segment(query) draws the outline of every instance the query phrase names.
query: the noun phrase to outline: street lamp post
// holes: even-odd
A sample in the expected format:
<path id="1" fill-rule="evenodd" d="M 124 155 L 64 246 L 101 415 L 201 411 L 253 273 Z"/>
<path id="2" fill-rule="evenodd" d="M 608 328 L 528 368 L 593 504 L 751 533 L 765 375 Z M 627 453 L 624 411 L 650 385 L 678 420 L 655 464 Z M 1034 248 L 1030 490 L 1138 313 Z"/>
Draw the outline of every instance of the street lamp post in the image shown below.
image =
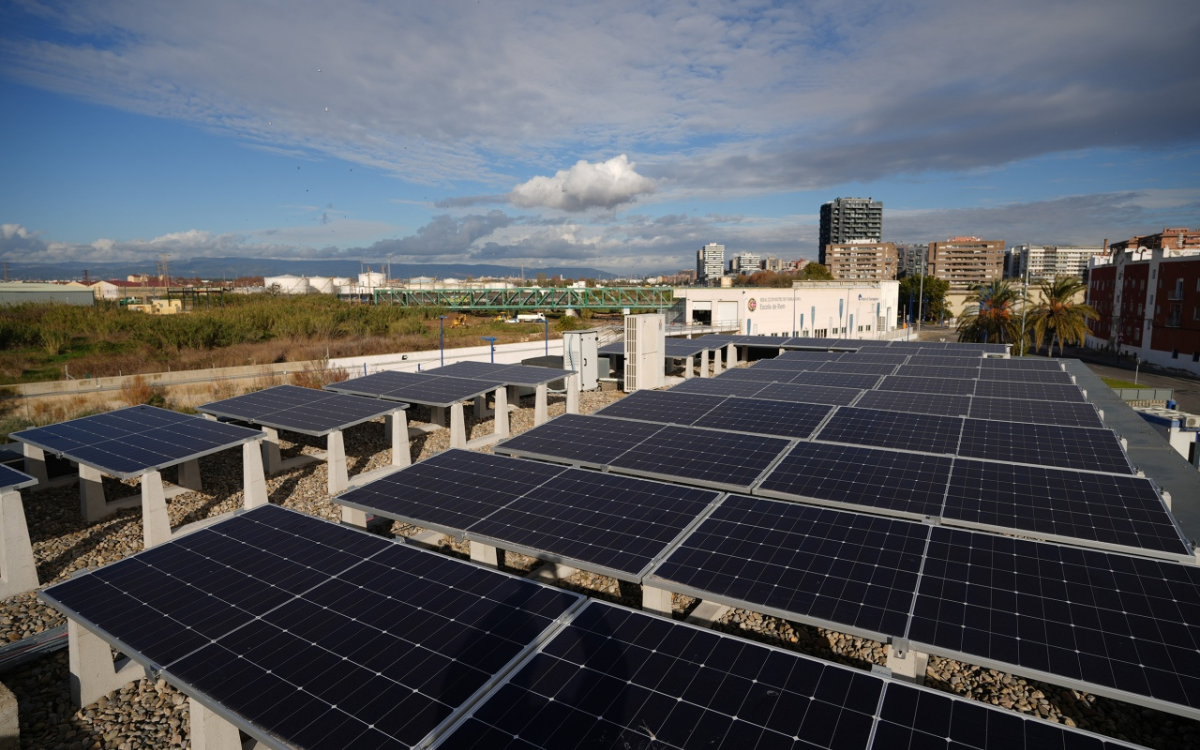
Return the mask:
<path id="1" fill-rule="evenodd" d="M 923 313 L 923 283 L 926 270 L 927 259 L 926 255 L 927 249 L 921 252 L 921 271 L 919 279 L 918 313 L 917 316 L 917 337 L 919 341 L 921 330 L 921 325 Z"/>
<path id="2" fill-rule="evenodd" d="M 1031 248 L 1026 244 L 1023 261 L 1025 268 L 1023 287 L 1022 312 L 1021 323 L 1021 356 L 1025 356 L 1026 326 L 1026 312 L 1029 301 L 1028 296 L 1030 256 L 1031 256 Z"/>
<path id="3" fill-rule="evenodd" d="M 448 316 L 442 314 L 439 318 L 439 332 L 440 354 L 440 366 L 444 366 L 444 321 Z"/>
<path id="4" fill-rule="evenodd" d="M 549 349 L 548 345 L 549 337 L 549 322 L 547 318 L 543 318 L 545 334 L 544 333 L 545 347 L 545 356 L 549 356 Z"/>
<path id="5" fill-rule="evenodd" d="M 490 345 L 490 359 L 491 363 L 494 363 L 494 356 L 496 337 L 488 337 L 480 337 L 484 340 L 489 341 Z"/>

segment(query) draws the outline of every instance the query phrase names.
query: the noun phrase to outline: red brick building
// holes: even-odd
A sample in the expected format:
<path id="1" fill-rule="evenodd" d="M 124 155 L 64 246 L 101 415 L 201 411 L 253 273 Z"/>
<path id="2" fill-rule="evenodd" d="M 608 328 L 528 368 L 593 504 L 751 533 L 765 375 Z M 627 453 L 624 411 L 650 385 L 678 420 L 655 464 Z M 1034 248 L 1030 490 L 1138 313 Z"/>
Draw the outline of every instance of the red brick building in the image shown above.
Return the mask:
<path id="1" fill-rule="evenodd" d="M 1089 323 L 1088 345 L 1137 356 L 1160 365 L 1200 373 L 1200 230 L 1168 229 L 1161 233 L 1112 244 L 1112 256 L 1094 260 L 1089 278 L 1088 301 L 1100 315 L 1100 319 Z"/>

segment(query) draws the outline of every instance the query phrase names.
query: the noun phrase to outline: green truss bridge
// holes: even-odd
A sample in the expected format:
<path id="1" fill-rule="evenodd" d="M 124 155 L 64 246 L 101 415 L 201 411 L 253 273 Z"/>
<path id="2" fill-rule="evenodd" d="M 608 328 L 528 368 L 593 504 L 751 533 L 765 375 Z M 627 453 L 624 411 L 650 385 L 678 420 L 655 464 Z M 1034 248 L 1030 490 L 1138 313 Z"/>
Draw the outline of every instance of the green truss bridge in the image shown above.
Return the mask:
<path id="1" fill-rule="evenodd" d="M 672 287 L 601 287 L 597 288 L 542 288 L 434 290 L 383 288 L 374 291 L 374 304 L 441 307 L 461 311 L 497 312 L 506 311 L 561 311 L 569 308 L 578 310 L 621 309 L 662 310 L 673 305 Z"/>

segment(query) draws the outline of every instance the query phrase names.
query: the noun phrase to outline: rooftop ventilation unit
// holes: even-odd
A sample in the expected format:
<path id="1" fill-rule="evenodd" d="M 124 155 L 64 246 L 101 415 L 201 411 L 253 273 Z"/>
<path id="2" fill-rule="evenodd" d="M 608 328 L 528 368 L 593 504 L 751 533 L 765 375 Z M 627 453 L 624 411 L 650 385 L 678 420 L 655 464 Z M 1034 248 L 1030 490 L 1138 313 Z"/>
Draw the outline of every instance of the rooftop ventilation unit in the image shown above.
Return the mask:
<path id="1" fill-rule="evenodd" d="M 642 389 L 655 389 L 663 386 L 665 365 L 665 317 L 662 313 L 625 316 L 625 338 L 624 342 L 625 356 L 624 391 L 631 392 Z"/>

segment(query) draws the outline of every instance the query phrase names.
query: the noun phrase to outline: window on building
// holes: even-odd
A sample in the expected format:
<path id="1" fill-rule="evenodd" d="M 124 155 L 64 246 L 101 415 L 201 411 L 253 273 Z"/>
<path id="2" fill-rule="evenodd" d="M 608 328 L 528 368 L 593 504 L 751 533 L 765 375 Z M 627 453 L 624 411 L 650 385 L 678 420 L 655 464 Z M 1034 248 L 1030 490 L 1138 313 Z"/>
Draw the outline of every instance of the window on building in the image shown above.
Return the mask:
<path id="1" fill-rule="evenodd" d="M 1193 353 L 1193 362 L 1200 362 L 1200 351 L 1197 351 Z"/>
<path id="2" fill-rule="evenodd" d="M 1178 359 L 1178 349 L 1173 349 L 1172 352 L 1172 358 L 1174 359 Z"/>
<path id="3" fill-rule="evenodd" d="M 1184 284 L 1184 280 L 1181 278 L 1176 280 L 1175 291 L 1175 299 L 1182 299 L 1183 293 Z"/>

